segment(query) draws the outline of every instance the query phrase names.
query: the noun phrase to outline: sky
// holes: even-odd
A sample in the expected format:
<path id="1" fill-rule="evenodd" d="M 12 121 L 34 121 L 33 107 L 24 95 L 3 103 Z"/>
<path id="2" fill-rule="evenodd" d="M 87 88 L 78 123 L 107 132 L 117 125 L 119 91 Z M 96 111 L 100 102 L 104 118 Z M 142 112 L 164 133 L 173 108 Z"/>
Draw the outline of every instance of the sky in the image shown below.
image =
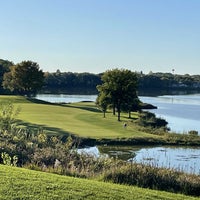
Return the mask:
<path id="1" fill-rule="evenodd" d="M 55 72 L 58 68 L 61 72 L 81 72 L 100 73 L 110 69 L 119 68 L 129 69 L 133 71 L 143 71 L 143 73 L 156 72 L 161 72 L 172 73 L 173 68 L 176 74 L 200 74 L 200 0 L 0 0 L 0 58 L 12 61 L 16 64 L 26 60 L 37 62 L 43 71 Z"/>

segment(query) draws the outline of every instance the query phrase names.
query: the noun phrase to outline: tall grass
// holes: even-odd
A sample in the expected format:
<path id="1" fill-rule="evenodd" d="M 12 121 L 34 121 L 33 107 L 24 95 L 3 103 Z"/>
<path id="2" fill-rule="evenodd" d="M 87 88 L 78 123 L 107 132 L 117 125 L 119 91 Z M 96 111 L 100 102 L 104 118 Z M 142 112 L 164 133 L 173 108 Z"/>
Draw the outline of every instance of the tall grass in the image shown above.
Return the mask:
<path id="1" fill-rule="evenodd" d="M 129 164 L 124 163 L 124 165 L 118 168 L 115 168 L 108 171 L 104 173 L 103 180 L 115 183 L 123 184 L 134 185 L 141 187 L 159 190 L 170 191 L 168 192 L 182 193 L 188 195 L 200 196 L 200 176 L 187 174 L 173 170 L 163 168 L 159 168 L 148 165 L 133 163 L 127 163 Z"/>

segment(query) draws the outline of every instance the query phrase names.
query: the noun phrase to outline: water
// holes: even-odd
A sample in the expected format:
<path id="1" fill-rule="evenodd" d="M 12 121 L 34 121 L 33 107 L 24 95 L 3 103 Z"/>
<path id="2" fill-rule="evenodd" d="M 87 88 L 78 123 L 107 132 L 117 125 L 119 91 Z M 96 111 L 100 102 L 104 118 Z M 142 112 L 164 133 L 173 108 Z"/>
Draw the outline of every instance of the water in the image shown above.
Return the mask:
<path id="1" fill-rule="evenodd" d="M 200 163 L 200 148 L 189 148 L 173 147 L 175 148 L 169 147 L 155 147 L 151 148 L 143 148 L 136 152 L 136 157 L 132 159 L 139 163 L 150 164 L 154 166 L 169 168 L 171 168 L 189 173 L 191 173 L 200 174 L 200 167 L 199 169 Z"/>
<path id="2" fill-rule="evenodd" d="M 102 156 L 113 157 L 128 161 L 133 161 L 137 163 L 149 164 L 149 165 L 157 167 L 162 167 L 176 170 L 194 174 L 200 175 L 200 148 L 195 148 L 189 147 L 191 148 L 181 147 L 162 147 L 164 146 L 156 147 L 152 147 L 124 146 L 126 147 L 120 146 L 98 146 L 93 147 L 90 147 L 82 149 L 79 149 L 79 153 L 85 153 L 93 155 L 96 157 Z"/>
<path id="3" fill-rule="evenodd" d="M 179 133 L 185 133 L 191 130 L 195 130 L 199 132 L 200 134 L 200 122 L 199 124 L 200 118 L 200 94 L 197 94 L 193 95 L 169 95 L 154 97 L 140 97 L 140 98 L 143 102 L 150 103 L 158 107 L 158 109 L 154 109 L 150 111 L 154 113 L 155 113 L 157 117 L 160 117 L 164 119 L 169 123 L 168 126 L 171 130 L 172 131 Z"/>
<path id="4" fill-rule="evenodd" d="M 95 101 L 97 96 L 98 95 L 74 95 L 58 94 L 38 94 L 36 97 L 36 99 L 38 99 L 53 103 L 69 103 L 85 101 Z"/>

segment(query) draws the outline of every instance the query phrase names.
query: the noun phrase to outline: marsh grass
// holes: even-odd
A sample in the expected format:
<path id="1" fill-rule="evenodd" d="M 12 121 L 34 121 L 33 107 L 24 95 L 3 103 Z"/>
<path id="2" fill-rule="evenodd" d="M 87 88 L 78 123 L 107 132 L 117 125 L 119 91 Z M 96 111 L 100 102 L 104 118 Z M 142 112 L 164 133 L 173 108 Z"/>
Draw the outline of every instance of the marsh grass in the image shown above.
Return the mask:
<path id="1" fill-rule="evenodd" d="M 141 187 L 152 189 L 161 190 L 189 195 L 200 196 L 200 176 L 188 174 L 177 171 L 164 168 L 160 168 L 154 167 L 150 165 L 139 164 L 135 163 L 130 163 L 132 164 L 125 164 L 122 166 L 118 168 L 111 169 L 111 170 L 104 173 L 103 180 L 115 183 L 130 185 L 135 185 Z"/>
<path id="2" fill-rule="evenodd" d="M 64 175 L 90 179 L 97 180 L 119 184 L 130 185 L 145 188 L 183 194 L 188 195 L 196 196 L 200 196 L 200 176 L 192 174 L 188 174 L 178 171 L 171 169 L 164 168 L 160 168 L 150 165 L 144 164 L 140 164 L 133 162 L 129 163 L 115 159 L 105 158 L 106 157 L 98 158 L 94 158 L 94 157 L 82 154 L 77 157 L 76 160 L 71 159 L 67 165 L 61 165 L 57 167 L 53 166 L 47 166 L 43 167 L 43 165 L 38 166 L 37 164 L 29 164 L 23 167 L 31 169 Z"/>

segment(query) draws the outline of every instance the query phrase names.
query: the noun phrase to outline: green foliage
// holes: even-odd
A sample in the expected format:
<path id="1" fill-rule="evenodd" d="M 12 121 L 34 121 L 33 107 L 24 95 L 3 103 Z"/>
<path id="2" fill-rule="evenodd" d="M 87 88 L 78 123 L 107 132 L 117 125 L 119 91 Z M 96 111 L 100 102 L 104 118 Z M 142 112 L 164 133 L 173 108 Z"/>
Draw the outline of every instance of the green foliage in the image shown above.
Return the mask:
<path id="1" fill-rule="evenodd" d="M 52 73 L 48 72 L 45 73 L 45 77 L 43 90 L 53 93 L 61 92 L 76 93 L 81 94 L 86 93 L 95 94 L 97 93 L 96 86 L 102 84 L 101 78 L 102 74 L 82 73 L 62 72 L 58 69 L 57 71 Z M 188 74 L 182 75 L 171 73 L 152 73 L 144 74 L 140 72 L 137 73 L 138 81 L 138 86 L 139 92 L 147 91 L 163 93 L 164 91 L 171 92 L 175 90 L 199 90 L 200 86 L 200 75 L 190 75 Z M 11 74 L 8 74 L 10 67 L 14 65 L 14 63 L 10 61 L 0 59 L 0 83 L 2 83 L 4 74 L 5 74 L 4 83 L 7 86 L 12 79 Z M 8 92 L 4 90 L 0 87 L 0 92 Z M 9 88 L 13 90 L 15 88 L 11 87 Z"/>
<path id="2" fill-rule="evenodd" d="M 19 107 L 15 109 L 14 104 L 12 102 L 8 101 L 9 102 L 3 101 L 1 102 L 0 103 L 0 127 L 1 131 L 10 131 L 12 126 L 13 126 L 16 118 L 20 111 L 20 107 Z"/>
<path id="3" fill-rule="evenodd" d="M 5 92 L 2 86 L 3 79 L 3 75 L 7 72 L 9 72 L 10 68 L 11 65 L 12 67 L 13 63 L 12 62 L 5 60 L 0 59 L 0 90 L 1 94 L 4 93 L 5 93 Z"/>
<path id="4" fill-rule="evenodd" d="M 122 70 L 116 69 L 112 69 L 114 70 L 109 70 L 104 73 L 101 78 L 103 83 L 101 84 L 103 85 L 98 85 L 97 88 L 99 92 L 99 97 L 98 101 L 100 105 L 106 104 L 110 103 L 113 109 L 114 115 L 115 113 L 115 109 L 117 109 L 118 115 L 118 121 L 120 121 L 120 116 L 122 108 L 123 107 L 127 106 L 132 107 L 132 106 L 135 102 L 135 98 L 137 97 L 136 91 L 137 87 L 137 77 L 135 73 L 130 71 L 131 70 L 120 69 Z M 101 103 L 102 100 L 105 103 Z"/>
<path id="5" fill-rule="evenodd" d="M 22 95 L 26 95 L 28 96 L 35 95 L 39 89 L 40 90 L 42 88 L 44 81 L 44 73 L 39 69 L 39 65 L 37 63 L 30 61 L 24 61 L 12 67 L 11 66 L 10 72 L 5 73 L 4 76 L 3 86 L 5 89 L 9 89 L 10 91 L 15 92 Z"/>
<path id="6" fill-rule="evenodd" d="M 153 128 L 162 128 L 160 127 L 166 128 L 166 127 L 168 123 L 167 124 L 166 120 L 159 118 L 156 117 L 154 113 L 148 112 L 146 111 L 144 112 L 145 111 L 139 113 L 139 117 L 136 122 L 138 124 L 141 126 L 147 127 L 149 126 Z"/>
<path id="7" fill-rule="evenodd" d="M 3 152 L 2 154 L 1 152 L 1 157 L 3 161 L 3 164 L 6 165 L 11 166 L 11 157 L 9 156 L 10 155 L 5 152 Z"/>
<path id="8" fill-rule="evenodd" d="M 101 92 L 98 96 L 96 100 L 96 105 L 102 110 L 104 118 L 105 118 L 105 114 L 109 105 L 111 102 L 110 101 L 110 97 L 105 94 L 106 93 Z"/>
<path id="9" fill-rule="evenodd" d="M 147 74 L 138 74 L 139 84 L 139 90 L 141 91 L 145 91 L 149 90 L 149 91 L 162 93 L 167 91 L 167 93 L 172 92 L 173 94 L 174 90 L 180 90 L 178 91 L 185 90 L 189 90 L 191 93 L 191 90 L 198 90 L 200 87 L 200 75 L 192 75 L 186 74 L 182 75 L 170 73 L 151 73 Z"/>
<path id="10" fill-rule="evenodd" d="M 192 130 L 191 130 L 187 133 L 190 135 L 198 136 L 196 135 L 198 135 L 198 131 Z"/>
<path id="11" fill-rule="evenodd" d="M 1 159 L 2 157 L 3 163 L 4 165 L 13 166 L 17 166 L 18 158 L 15 154 L 15 156 L 13 156 L 13 158 L 7 153 L 6 152 L 2 152 L 1 155 Z"/>
<path id="12" fill-rule="evenodd" d="M 60 72 L 58 69 L 57 71 L 52 73 L 46 72 L 45 74 L 45 78 L 44 91 L 48 91 L 51 93 L 57 93 L 59 90 L 59 92 L 68 93 L 85 94 L 89 93 L 91 94 L 95 94 L 97 93 L 96 86 L 101 83 L 100 75 L 96 74 L 88 73 L 80 73 L 64 72 Z"/>

